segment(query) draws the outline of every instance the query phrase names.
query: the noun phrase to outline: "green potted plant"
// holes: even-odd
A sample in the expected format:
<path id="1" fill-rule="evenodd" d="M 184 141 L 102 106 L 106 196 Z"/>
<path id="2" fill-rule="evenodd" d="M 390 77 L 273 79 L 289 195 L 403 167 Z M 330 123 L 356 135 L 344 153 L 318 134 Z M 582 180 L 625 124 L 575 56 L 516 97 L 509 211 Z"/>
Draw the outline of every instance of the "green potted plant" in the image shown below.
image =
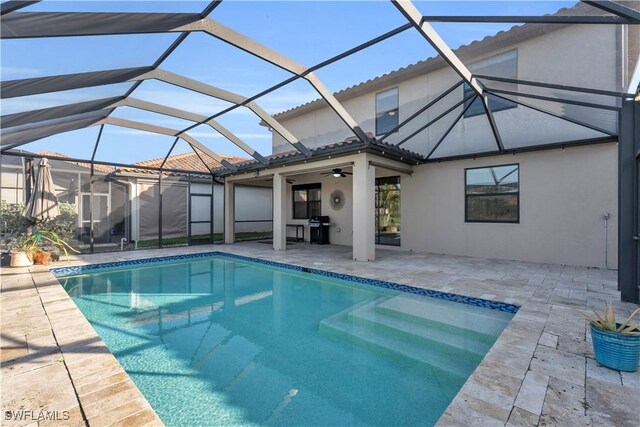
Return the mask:
<path id="1" fill-rule="evenodd" d="M 34 230 L 27 238 L 25 242 L 27 246 L 32 248 L 33 256 L 37 263 L 47 265 L 51 259 L 51 253 L 49 248 L 56 248 L 63 252 L 68 259 L 68 251 L 76 253 L 80 252 L 72 247 L 54 231 L 44 230 Z"/>
<path id="2" fill-rule="evenodd" d="M 635 372 L 638 368 L 638 363 L 640 359 L 640 323 L 632 324 L 634 318 L 640 311 L 640 307 L 631 313 L 621 324 L 616 321 L 613 305 L 609 302 L 605 302 L 604 311 L 600 313 L 592 308 L 593 315 L 579 313 L 589 321 L 595 357 L 597 362 L 602 365 L 620 371 Z"/>
<path id="3" fill-rule="evenodd" d="M 24 234 L 19 234 L 8 239 L 7 243 L 10 253 L 11 258 L 10 267 L 25 267 L 33 265 L 33 254 L 35 251 L 36 247 L 28 235 Z"/>

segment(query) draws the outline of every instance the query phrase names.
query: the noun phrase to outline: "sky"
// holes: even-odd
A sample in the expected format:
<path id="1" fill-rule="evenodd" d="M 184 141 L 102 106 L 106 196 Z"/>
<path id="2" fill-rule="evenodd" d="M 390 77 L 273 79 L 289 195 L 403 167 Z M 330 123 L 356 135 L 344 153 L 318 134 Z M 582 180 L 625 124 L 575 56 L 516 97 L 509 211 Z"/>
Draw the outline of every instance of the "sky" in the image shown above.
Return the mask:
<path id="1" fill-rule="evenodd" d="M 406 23 L 405 19 L 389 1 L 241 1 L 225 0 L 209 17 L 309 67 Z M 178 34 L 145 34 L 105 36 L 1 40 L 0 76 L 2 81 L 54 75 L 152 65 Z M 205 34 L 193 32 L 160 67 L 164 69 L 249 97 L 288 78 L 291 74 Z M 437 54 L 416 31 L 412 29 L 320 70 L 315 74 L 334 92 Z M 96 155 L 97 160 L 131 163 L 165 156 L 175 138 L 106 125 Z M 424 15 L 464 14 L 469 15 L 540 15 L 575 5 L 575 1 L 414 1 Z M 114 1 L 63 2 L 45 0 L 22 11 L 133 12 L 183 12 L 200 13 L 208 3 L 200 1 Z M 157 81 L 145 81 L 133 92 L 133 97 L 209 116 L 228 107 L 228 103 Z M 125 94 L 131 83 L 2 100 L 1 115 Z M 98 126 L 57 135 L 20 147 L 30 151 L 57 151 L 76 158 L 90 158 L 98 133 Z M 264 155 L 271 154 L 271 132 L 259 124 L 259 118 L 246 108 L 238 108 L 219 117 L 219 122 Z M 267 112 L 274 114 L 316 99 L 318 94 L 307 82 L 299 80 L 257 100 Z M 436 24 L 434 27 L 448 44 L 454 48 L 510 28 L 512 24 Z M 120 107 L 113 116 L 180 130 L 193 123 L 127 107 Z M 207 126 L 198 126 L 188 133 L 215 152 L 248 156 Z M 171 154 L 191 152 L 189 146 L 181 140 Z"/>

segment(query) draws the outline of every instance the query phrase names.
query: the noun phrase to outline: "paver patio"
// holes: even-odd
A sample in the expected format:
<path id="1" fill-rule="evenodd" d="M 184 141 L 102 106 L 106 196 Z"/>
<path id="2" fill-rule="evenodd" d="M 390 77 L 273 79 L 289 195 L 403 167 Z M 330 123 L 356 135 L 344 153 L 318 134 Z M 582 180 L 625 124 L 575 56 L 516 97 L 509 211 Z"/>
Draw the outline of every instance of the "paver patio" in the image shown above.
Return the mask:
<path id="1" fill-rule="evenodd" d="M 622 373 L 599 366 L 594 359 L 586 321 L 582 320 L 574 310 L 602 306 L 604 300 L 614 301 L 617 312 L 623 316 L 637 306 L 619 302 L 615 271 L 555 265 L 429 254 L 411 253 L 378 248 L 376 262 L 362 263 L 351 261 L 351 248 L 338 246 L 312 246 L 300 243 L 290 246 L 286 252 L 274 252 L 269 245 L 252 242 L 233 245 L 200 246 L 76 256 L 55 266 L 76 265 L 208 251 L 221 251 L 378 279 L 425 288 L 516 304 L 522 307 L 439 420 L 440 425 L 599 425 L 640 426 L 640 373 Z M 35 266 L 28 269 L 2 269 L 1 345 L 2 349 L 2 425 L 157 425 L 161 423 L 149 405 L 55 278 L 45 267 Z M 59 421 L 34 421 L 41 411 Z"/>

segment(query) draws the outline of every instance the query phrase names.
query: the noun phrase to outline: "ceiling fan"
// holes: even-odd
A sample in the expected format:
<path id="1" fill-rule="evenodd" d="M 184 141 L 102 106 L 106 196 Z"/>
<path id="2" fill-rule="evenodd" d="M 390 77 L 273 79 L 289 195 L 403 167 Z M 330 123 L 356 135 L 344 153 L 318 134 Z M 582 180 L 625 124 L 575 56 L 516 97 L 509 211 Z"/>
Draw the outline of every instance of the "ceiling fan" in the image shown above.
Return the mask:
<path id="1" fill-rule="evenodd" d="M 329 172 L 323 173 L 320 175 L 326 176 L 331 175 L 334 177 L 339 178 L 343 178 L 347 176 L 348 175 L 354 175 L 350 172 L 343 172 L 341 168 L 336 168 Z"/>

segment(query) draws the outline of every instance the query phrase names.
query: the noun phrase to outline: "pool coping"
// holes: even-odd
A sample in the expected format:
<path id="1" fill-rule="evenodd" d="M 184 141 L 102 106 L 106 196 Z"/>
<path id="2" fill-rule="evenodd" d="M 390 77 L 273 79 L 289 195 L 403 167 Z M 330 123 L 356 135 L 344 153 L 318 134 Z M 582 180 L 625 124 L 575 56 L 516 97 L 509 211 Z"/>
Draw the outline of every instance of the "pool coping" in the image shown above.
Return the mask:
<path id="1" fill-rule="evenodd" d="M 84 273 L 108 269 L 165 262 L 218 257 L 239 260 L 311 274 L 360 284 L 392 290 L 405 293 L 430 297 L 458 303 L 470 305 L 516 314 L 520 308 L 519 305 L 450 293 L 380 280 L 329 271 L 297 265 L 261 259 L 220 251 L 212 251 L 190 254 L 176 255 L 112 262 L 89 264 L 78 266 L 51 268 L 49 270 L 56 277 L 67 277 Z"/>

